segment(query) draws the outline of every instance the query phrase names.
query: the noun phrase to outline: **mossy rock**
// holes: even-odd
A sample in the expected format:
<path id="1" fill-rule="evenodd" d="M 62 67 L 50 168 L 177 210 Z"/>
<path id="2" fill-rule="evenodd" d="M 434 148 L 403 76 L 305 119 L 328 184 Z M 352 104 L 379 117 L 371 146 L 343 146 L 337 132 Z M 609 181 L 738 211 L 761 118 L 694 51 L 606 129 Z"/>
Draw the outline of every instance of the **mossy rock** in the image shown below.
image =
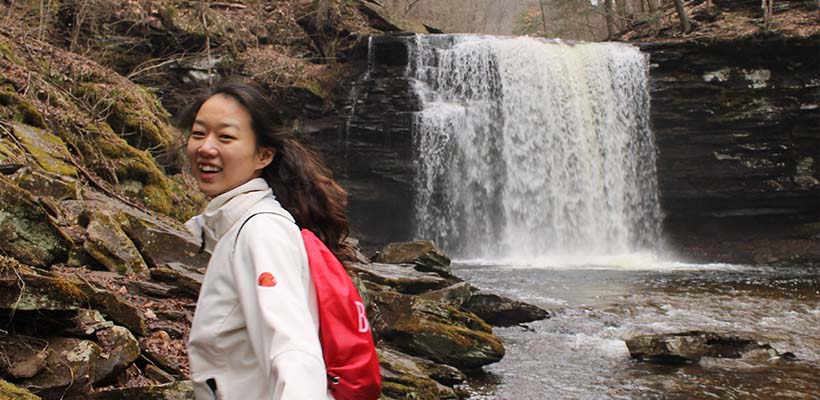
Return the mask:
<path id="1" fill-rule="evenodd" d="M 15 145 L 0 135 L 0 165 L 21 164 L 21 165 L 26 161 L 19 155 L 20 153 L 19 148 Z"/>
<path id="2" fill-rule="evenodd" d="M 45 196 L 59 201 L 79 199 L 81 185 L 77 180 L 52 175 L 38 171 L 27 171 L 15 175 L 15 183 L 22 189 L 27 191 L 35 196 Z"/>
<path id="3" fill-rule="evenodd" d="M 25 149 L 34 159 L 38 165 L 47 171 L 55 174 L 73 177 L 78 177 L 77 169 L 65 160 L 71 160 L 71 156 L 64 142 L 59 137 L 44 130 L 32 126 L 16 123 L 12 125 L 14 136 L 18 139 Z"/>
<path id="4" fill-rule="evenodd" d="M 123 388 L 116 388 L 99 391 L 90 394 L 86 399 L 93 400 L 118 400 L 122 399 L 137 400 L 194 400 L 193 384 L 189 381 L 179 381 L 167 384 L 150 386 Z"/>
<path id="5" fill-rule="evenodd" d="M 452 307 L 416 296 L 404 295 L 392 292 L 373 293 L 374 300 L 382 312 L 386 327 L 381 334 L 387 341 L 405 351 L 442 363 L 462 369 L 474 369 L 500 360 L 505 352 L 501 343 L 492 333 L 492 328 L 473 314 L 460 311 Z"/>
<path id="6" fill-rule="evenodd" d="M 0 115 L 14 121 L 42 128 L 46 128 L 46 123 L 43 116 L 32 103 L 16 93 L 11 89 L 5 86 L 0 89 Z"/>
<path id="7" fill-rule="evenodd" d="M 67 259 L 70 240 L 59 230 L 46 212 L 40 207 L 32 196 L 4 177 L 0 176 L 0 249 L 6 254 L 14 257 L 27 264 L 45 268 L 52 264 L 61 262 Z"/>
<path id="8" fill-rule="evenodd" d="M 79 287 L 72 282 L 62 278 L 42 275 L 32 268 L 24 265 L 11 258 L 0 256 L 0 297 L 0 308 L 25 311 L 30 310 L 76 310 L 83 307 L 88 301 L 87 297 Z"/>
<path id="9" fill-rule="evenodd" d="M 196 213 L 203 197 L 198 193 L 165 175 L 151 154 L 133 147 L 124 139 L 116 135 L 107 123 L 93 123 L 85 126 L 79 132 L 74 142 L 79 152 L 86 155 L 86 162 L 96 174 L 112 184 L 116 185 L 117 190 L 128 197 L 146 205 L 150 209 L 173 217 L 178 220 L 186 220 Z"/>
<path id="10" fill-rule="evenodd" d="M 177 140 L 176 132 L 160 118 L 168 119 L 169 115 L 158 103 L 155 97 L 142 88 L 123 84 L 117 84 L 94 82 L 82 83 L 74 90 L 74 94 L 83 99 L 94 108 L 103 108 L 108 110 L 106 120 L 107 124 L 120 136 L 127 140 L 130 145 L 141 150 L 157 149 L 161 152 L 171 147 Z"/>
<path id="11" fill-rule="evenodd" d="M 12 62 L 19 65 L 23 65 L 23 61 L 18 57 L 16 53 L 16 49 L 14 49 L 12 45 L 7 39 L 0 37 L 0 55 Z"/>
<path id="12" fill-rule="evenodd" d="M 411 356 L 389 348 L 377 347 L 382 374 L 383 395 L 392 399 L 430 399 L 457 398 L 452 395 L 452 388 L 440 384 L 451 385 L 463 382 L 466 378 L 461 372 L 452 367 L 435 363 L 421 358 Z"/>
<path id="13" fill-rule="evenodd" d="M 16 386 L 0 378 L 0 398 L 7 400 L 40 400 L 41 398 L 35 395 L 29 391 L 25 389 Z"/>

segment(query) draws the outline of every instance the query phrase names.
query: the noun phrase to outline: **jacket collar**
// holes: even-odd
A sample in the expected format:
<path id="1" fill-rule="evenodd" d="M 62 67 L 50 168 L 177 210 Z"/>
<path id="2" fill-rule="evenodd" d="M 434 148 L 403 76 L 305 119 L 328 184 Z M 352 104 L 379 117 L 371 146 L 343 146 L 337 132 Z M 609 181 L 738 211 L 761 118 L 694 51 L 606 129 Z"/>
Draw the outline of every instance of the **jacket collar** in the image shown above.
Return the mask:
<path id="1" fill-rule="evenodd" d="M 255 178 L 239 186 L 212 199 L 205 208 L 204 212 L 189 220 L 185 225 L 198 238 L 202 238 L 204 250 L 212 251 L 216 244 L 221 238 L 234 224 L 241 217 L 254 205 L 266 197 L 273 196 L 272 191 L 265 180 L 261 178 Z"/>

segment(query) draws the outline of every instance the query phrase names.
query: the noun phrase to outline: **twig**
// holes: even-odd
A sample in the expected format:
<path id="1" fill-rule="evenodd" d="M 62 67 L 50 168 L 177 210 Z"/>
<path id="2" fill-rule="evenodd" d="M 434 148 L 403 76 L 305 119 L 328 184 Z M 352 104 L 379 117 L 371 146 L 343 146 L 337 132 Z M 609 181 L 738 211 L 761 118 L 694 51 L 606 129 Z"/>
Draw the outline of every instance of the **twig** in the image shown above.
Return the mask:
<path id="1" fill-rule="evenodd" d="M 209 8 L 217 8 L 238 9 L 245 9 L 248 7 L 245 5 L 236 3 L 218 2 L 214 2 L 216 3 L 211 3 L 209 4 Z"/>

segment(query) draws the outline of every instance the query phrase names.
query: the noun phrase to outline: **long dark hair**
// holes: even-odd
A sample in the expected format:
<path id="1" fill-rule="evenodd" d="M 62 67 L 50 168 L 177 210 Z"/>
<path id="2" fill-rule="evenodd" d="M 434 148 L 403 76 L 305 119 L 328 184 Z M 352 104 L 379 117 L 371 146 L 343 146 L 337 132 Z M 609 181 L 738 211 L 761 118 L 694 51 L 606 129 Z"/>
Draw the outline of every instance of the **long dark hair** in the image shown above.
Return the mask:
<path id="1" fill-rule="evenodd" d="M 281 120 L 272 103 L 257 86 L 237 79 L 229 79 L 221 82 L 194 100 L 179 117 L 178 126 L 185 131 L 190 130 L 199 110 L 206 100 L 215 95 L 220 94 L 228 96 L 238 101 L 249 112 L 258 147 L 274 148 L 276 152 L 273 161 L 263 169 L 261 177 L 265 179 L 284 208 L 291 213 L 300 227 L 313 231 L 340 260 L 352 260 L 354 252 L 351 246 L 346 240 L 349 233 L 349 223 L 345 210 L 347 202 L 346 193 L 333 179 L 330 171 L 316 152 L 300 142 L 291 129 L 283 128 Z"/>

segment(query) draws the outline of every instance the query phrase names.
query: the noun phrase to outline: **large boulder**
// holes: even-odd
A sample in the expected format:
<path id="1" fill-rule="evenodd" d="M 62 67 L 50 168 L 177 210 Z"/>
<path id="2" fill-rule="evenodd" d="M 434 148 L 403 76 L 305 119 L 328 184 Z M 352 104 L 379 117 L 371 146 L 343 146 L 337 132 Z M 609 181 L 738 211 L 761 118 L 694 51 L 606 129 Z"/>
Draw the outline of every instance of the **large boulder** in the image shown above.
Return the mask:
<path id="1" fill-rule="evenodd" d="M 373 263 L 365 264 L 353 263 L 348 265 L 349 269 L 359 273 L 366 280 L 388 286 L 401 293 L 410 294 L 416 294 L 428 291 L 442 288 L 449 285 L 450 281 L 434 273 L 416 271 L 411 264 L 405 264 L 399 265 L 391 264 Z"/>
<path id="2" fill-rule="evenodd" d="M 434 361 L 450 365 L 462 369 L 474 369 L 500 360 L 505 352 L 501 343 L 492 333 L 492 328 L 472 313 L 463 312 L 447 305 L 418 297 L 391 292 L 378 292 L 371 296 L 382 312 L 382 316 L 386 325 L 380 336 L 404 351 L 422 356 Z"/>
<path id="3" fill-rule="evenodd" d="M 40 267 L 47 267 L 54 263 L 62 262 L 67 259 L 68 251 L 70 246 L 68 238 L 58 229 L 48 214 L 27 191 L 23 190 L 5 177 L 0 176 L 0 251 L 19 260 L 24 263 Z"/>
<path id="4" fill-rule="evenodd" d="M 736 334 L 695 331 L 688 332 L 634 336 L 625 340 L 631 357 L 655 363 L 666 364 L 696 363 L 703 357 L 739 358 L 745 353 L 761 349 L 773 352 L 774 357 L 778 353 L 768 345 L 759 343 L 752 337 Z"/>
<path id="5" fill-rule="evenodd" d="M 421 240 L 417 241 L 391 243 L 380 250 L 373 256 L 373 261 L 382 263 L 401 264 L 406 263 L 413 264 L 420 271 L 437 273 L 445 277 L 451 277 L 450 260 L 432 241 L 426 240 Z"/>
<path id="6" fill-rule="evenodd" d="M 461 307 L 474 313 L 489 323 L 495 326 L 507 326 L 549 318 L 549 313 L 541 308 L 522 302 L 504 297 L 496 294 L 479 292 L 473 294 Z"/>

